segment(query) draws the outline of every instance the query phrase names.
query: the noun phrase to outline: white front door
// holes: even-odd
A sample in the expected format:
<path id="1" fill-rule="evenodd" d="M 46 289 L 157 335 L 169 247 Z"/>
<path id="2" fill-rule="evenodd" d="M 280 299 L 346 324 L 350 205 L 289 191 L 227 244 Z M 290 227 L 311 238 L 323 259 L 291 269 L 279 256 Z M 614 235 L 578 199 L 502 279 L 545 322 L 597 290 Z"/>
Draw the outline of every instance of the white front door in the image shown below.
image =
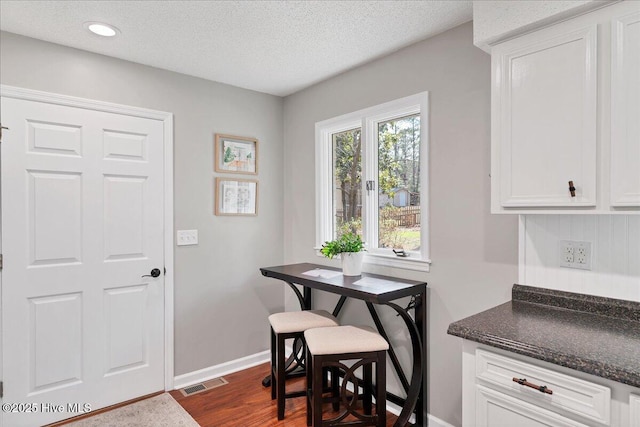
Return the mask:
<path id="1" fill-rule="evenodd" d="M 164 270 L 163 177 L 163 123 L 159 120 L 3 97 L 1 106 L 3 133 L 1 152 L 2 247 L 4 258 L 2 274 L 2 359 L 4 379 L 3 425 L 13 427 L 42 425 L 164 389 L 164 276 L 142 277 L 155 269 Z"/>

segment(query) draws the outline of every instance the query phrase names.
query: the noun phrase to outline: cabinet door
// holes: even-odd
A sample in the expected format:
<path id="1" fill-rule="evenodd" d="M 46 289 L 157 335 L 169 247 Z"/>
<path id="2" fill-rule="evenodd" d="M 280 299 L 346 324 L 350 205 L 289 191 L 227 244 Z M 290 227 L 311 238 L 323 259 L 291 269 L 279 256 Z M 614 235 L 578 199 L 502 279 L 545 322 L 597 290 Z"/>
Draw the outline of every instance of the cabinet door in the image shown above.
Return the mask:
<path id="1" fill-rule="evenodd" d="M 493 74 L 492 114 L 495 120 L 492 131 L 492 150 L 497 150 L 498 158 L 493 158 L 499 179 L 499 203 L 503 208 L 542 207 L 583 207 L 596 205 L 596 164 L 597 62 L 596 49 L 597 25 L 580 26 L 564 23 L 497 45 L 492 52 Z M 573 181 L 576 191 L 575 198 L 570 195 L 569 181 Z"/>
<path id="2" fill-rule="evenodd" d="M 640 10 L 612 21 L 612 64 L 611 145 L 611 205 L 615 207 L 640 206 Z"/>
<path id="3" fill-rule="evenodd" d="M 640 427 L 640 395 L 630 394 L 630 427 Z"/>
<path id="4" fill-rule="evenodd" d="M 586 427 L 586 425 L 570 419 L 494 390 L 478 385 L 476 388 L 476 427 Z"/>

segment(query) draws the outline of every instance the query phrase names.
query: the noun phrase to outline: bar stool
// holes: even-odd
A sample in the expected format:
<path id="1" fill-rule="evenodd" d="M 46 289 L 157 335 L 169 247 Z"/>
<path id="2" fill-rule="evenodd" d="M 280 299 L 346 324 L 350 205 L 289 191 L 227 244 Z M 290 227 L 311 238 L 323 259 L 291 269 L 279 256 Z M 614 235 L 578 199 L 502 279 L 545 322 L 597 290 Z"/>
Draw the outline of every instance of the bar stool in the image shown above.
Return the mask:
<path id="1" fill-rule="evenodd" d="M 304 332 L 309 329 L 319 327 L 335 327 L 339 325 L 337 319 L 325 310 L 305 310 L 304 311 L 284 312 L 272 314 L 268 317 L 271 327 L 271 396 L 272 400 L 277 399 L 277 412 L 278 420 L 284 419 L 285 399 L 290 398 L 304 396 L 306 395 L 306 391 L 286 393 L 285 388 L 285 340 L 293 338 L 302 340 L 303 348 L 303 352 L 306 347 L 304 339 Z M 295 350 L 295 340 L 294 342 L 294 352 Z M 296 361 L 300 364 L 300 359 Z"/>
<path id="2" fill-rule="evenodd" d="M 338 326 L 329 328 L 316 328 L 307 330 L 304 334 L 307 346 L 306 362 L 307 366 L 307 425 L 315 427 L 349 425 L 386 427 L 386 352 L 389 346 L 385 339 L 369 327 Z M 328 420 L 322 420 L 323 387 L 322 382 L 324 369 L 339 367 L 345 374 L 339 395 L 340 400 L 346 409 L 336 417 Z M 355 375 L 355 369 L 363 366 L 363 414 L 356 412 L 355 408 L 359 398 L 359 381 Z M 376 414 L 372 416 L 372 397 L 373 393 L 372 368 L 374 362 L 376 369 Z M 349 381 L 353 382 L 354 390 L 350 401 L 347 397 L 346 388 Z M 357 360 L 350 368 L 341 361 Z M 350 415 L 357 419 L 341 422 Z"/>

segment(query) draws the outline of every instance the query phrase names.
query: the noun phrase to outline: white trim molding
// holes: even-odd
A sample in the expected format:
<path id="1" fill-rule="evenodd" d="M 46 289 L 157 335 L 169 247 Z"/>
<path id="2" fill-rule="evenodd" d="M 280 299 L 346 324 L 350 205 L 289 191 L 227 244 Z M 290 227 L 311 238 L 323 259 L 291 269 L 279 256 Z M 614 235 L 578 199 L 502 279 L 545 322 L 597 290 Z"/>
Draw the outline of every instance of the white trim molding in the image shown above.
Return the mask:
<path id="1" fill-rule="evenodd" d="M 264 351 L 209 367 L 188 373 L 176 376 L 174 379 L 174 389 L 179 389 L 208 380 L 240 371 L 265 363 L 270 361 L 270 350 Z"/>
<path id="2" fill-rule="evenodd" d="M 446 422 L 430 414 L 428 414 L 428 426 L 431 427 L 454 427 L 453 425 Z"/>
<path id="3" fill-rule="evenodd" d="M 363 237 L 367 251 L 364 259 L 364 263 L 428 272 L 431 261 L 429 257 L 429 133 L 429 92 L 421 92 L 416 94 L 315 123 L 316 185 L 316 249 L 320 248 L 325 241 L 332 240 L 335 234 L 332 190 L 334 186 L 333 165 L 333 152 L 332 135 L 357 128 L 361 128 L 362 153 Z M 369 194 L 364 187 L 367 181 L 378 182 L 377 128 L 379 123 L 414 114 L 420 114 L 420 171 L 421 243 L 419 251 L 407 251 L 409 257 L 401 258 L 394 255 L 390 248 L 378 248 L 378 206 L 378 194 L 376 190 Z"/>
<path id="4" fill-rule="evenodd" d="M 110 112 L 125 115 L 160 120 L 164 121 L 173 117 L 172 113 L 149 109 L 124 105 L 102 101 L 59 94 L 5 85 L 0 85 L 0 90 L 3 97 L 19 99 L 80 108 L 104 112 Z"/>
<path id="5" fill-rule="evenodd" d="M 172 113 L 70 96 L 5 85 L 0 85 L 0 93 L 2 97 L 26 100 L 118 114 L 157 120 L 163 122 L 164 158 L 164 267 L 166 271 L 164 278 L 165 285 L 164 328 L 164 376 L 165 390 L 172 390 L 174 379 L 174 267 L 173 224 L 173 117 Z"/>

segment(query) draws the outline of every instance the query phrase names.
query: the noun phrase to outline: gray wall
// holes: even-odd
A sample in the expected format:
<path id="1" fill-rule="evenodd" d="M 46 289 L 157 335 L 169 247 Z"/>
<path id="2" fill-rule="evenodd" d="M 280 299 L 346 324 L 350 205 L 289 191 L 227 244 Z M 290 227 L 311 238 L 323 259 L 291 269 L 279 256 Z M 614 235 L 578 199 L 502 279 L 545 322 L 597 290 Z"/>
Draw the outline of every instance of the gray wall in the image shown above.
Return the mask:
<path id="1" fill-rule="evenodd" d="M 9 85 L 171 112 L 174 116 L 175 229 L 199 229 L 199 246 L 175 247 L 175 374 L 179 375 L 259 352 L 268 348 L 267 315 L 283 309 L 283 287 L 259 275 L 259 266 L 282 264 L 283 258 L 283 102 L 281 98 L 136 64 L 3 32 L 0 36 L 0 83 Z M 219 217 L 213 215 L 213 133 L 224 133 L 258 138 L 260 142 L 259 173 L 259 215 L 255 217 Z"/>
<path id="2" fill-rule="evenodd" d="M 429 413 L 454 425 L 461 425 L 461 340 L 445 334 L 449 323 L 510 299 L 510 288 L 517 280 L 517 216 L 490 216 L 490 56 L 472 45 L 472 24 L 468 23 L 284 98 L 285 214 L 285 262 L 332 263 L 315 255 L 314 142 L 315 122 L 422 91 L 430 91 L 430 238 L 432 266 L 428 274 L 365 265 L 365 270 L 406 278 L 426 280 L 429 285 L 428 319 L 429 323 Z M 407 336 L 396 317 L 382 309 L 384 320 L 389 324 L 392 340 L 402 348 L 400 357 L 405 365 L 409 362 Z M 371 323 L 364 305 L 352 300 L 346 307 L 342 321 L 350 323 Z M 331 308 L 335 298 L 318 292 L 316 300 L 318 307 Z M 287 292 L 287 308 L 295 308 L 295 302 Z M 397 381 L 390 375 L 393 388 L 398 389 Z"/>
<path id="3" fill-rule="evenodd" d="M 200 245 L 193 247 L 175 247 L 176 375 L 182 374 L 268 349 L 266 322 L 268 313 L 296 306 L 289 291 L 283 298 L 283 287 L 257 275 L 259 266 L 302 261 L 332 263 L 315 255 L 314 138 L 315 122 L 425 90 L 430 91 L 430 215 L 431 273 L 419 273 L 365 265 L 365 270 L 407 278 L 426 280 L 429 284 L 429 411 L 435 416 L 455 425 L 461 425 L 461 340 L 445 335 L 449 323 L 510 299 L 510 287 L 517 279 L 517 217 L 489 215 L 490 95 L 490 56 L 472 46 L 471 22 L 285 98 L 280 98 L 5 33 L 0 34 L 0 83 L 172 112 L 175 126 L 175 229 L 199 229 Z M 218 132 L 257 137 L 260 141 L 260 210 L 257 218 L 214 217 L 213 213 L 213 134 Z M 382 315 L 405 366 L 410 359 L 406 332 L 393 314 L 382 310 Z M 348 302 L 342 320 L 348 323 L 370 323 L 365 307 L 357 301 Z M 330 309 L 336 298 L 318 293 L 316 303 Z M 399 391 L 396 379 L 391 377 L 391 387 Z"/>

